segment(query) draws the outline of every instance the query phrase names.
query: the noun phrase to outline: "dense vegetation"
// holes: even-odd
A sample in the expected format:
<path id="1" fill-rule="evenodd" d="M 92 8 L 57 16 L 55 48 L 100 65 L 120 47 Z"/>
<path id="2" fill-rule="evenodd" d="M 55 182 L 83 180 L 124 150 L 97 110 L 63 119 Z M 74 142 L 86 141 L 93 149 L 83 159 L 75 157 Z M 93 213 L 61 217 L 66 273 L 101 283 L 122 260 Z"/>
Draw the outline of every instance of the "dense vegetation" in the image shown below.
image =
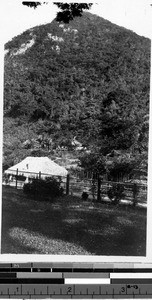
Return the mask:
<path id="1" fill-rule="evenodd" d="M 83 17 L 78 17 L 66 24 L 54 21 L 50 24 L 40 26 L 30 29 L 6 44 L 5 69 L 4 112 L 4 168 L 19 161 L 28 155 L 51 155 L 58 145 L 70 147 L 74 135 L 91 153 L 81 153 L 82 165 L 86 168 L 92 168 L 105 171 L 105 166 L 103 162 L 107 161 L 107 155 L 110 155 L 109 172 L 113 172 L 113 163 L 122 171 L 124 167 L 132 173 L 131 167 L 140 170 L 146 167 L 148 142 L 148 127 L 147 116 L 149 112 L 150 60 L 150 41 L 144 37 L 140 37 L 134 33 L 89 13 L 84 13 Z M 42 147 L 42 140 L 46 141 Z M 24 145 L 28 139 L 29 144 Z"/>
<path id="2" fill-rule="evenodd" d="M 32 196 L 34 196 L 34 199 L 39 200 L 43 200 L 48 198 L 50 201 L 50 194 L 51 196 L 51 201 L 54 200 L 55 197 L 58 197 L 63 195 L 63 189 L 61 186 L 60 182 L 58 181 L 54 178 L 49 178 L 49 177 L 45 179 L 35 179 L 31 181 L 33 182 L 27 183 L 25 184 L 23 190 L 25 194 Z"/>

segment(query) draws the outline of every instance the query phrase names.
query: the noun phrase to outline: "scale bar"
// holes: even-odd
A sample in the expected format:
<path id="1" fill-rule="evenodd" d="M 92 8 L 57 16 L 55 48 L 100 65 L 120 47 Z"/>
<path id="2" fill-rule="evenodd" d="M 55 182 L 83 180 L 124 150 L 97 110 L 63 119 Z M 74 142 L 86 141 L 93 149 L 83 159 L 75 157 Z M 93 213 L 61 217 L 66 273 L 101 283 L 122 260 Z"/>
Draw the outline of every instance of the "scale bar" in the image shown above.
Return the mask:
<path id="1" fill-rule="evenodd" d="M 0 284 L 25 284 L 23 283 L 28 284 L 64 284 L 64 279 L 62 278 L 46 278 L 40 277 L 42 278 L 7 278 L 1 279 L 0 277 Z"/>
<path id="2" fill-rule="evenodd" d="M 118 278 L 124 278 L 129 279 L 127 278 L 131 279 L 135 278 L 133 279 L 142 278 L 140 279 L 144 278 L 142 279 L 151 278 L 152 280 L 152 273 L 110 273 L 110 277 L 111 279 Z"/>
<path id="3" fill-rule="evenodd" d="M 63 274 L 63 277 L 66 278 L 110 278 L 110 273 L 67 273 Z"/>
<path id="4" fill-rule="evenodd" d="M 137 278 L 138 279 L 134 278 L 136 279 L 131 278 L 133 279 L 128 278 L 124 279 L 125 278 L 119 279 L 121 278 L 117 279 L 118 278 L 114 279 L 111 279 L 111 284 L 137 284 L 135 285 L 144 284 L 148 284 L 152 285 L 152 279 L 143 279 Z"/>
<path id="5" fill-rule="evenodd" d="M 45 278 L 55 278 L 53 279 L 59 278 L 63 278 L 62 273 L 51 273 L 53 272 L 47 273 L 42 273 L 44 274 L 40 273 L 36 272 L 37 273 L 31 272 L 33 273 L 24 273 L 22 272 L 20 273 L 21 272 L 17 273 L 17 278 L 32 278 L 30 279 L 35 278 L 42 278 L 40 279 Z"/>
<path id="6" fill-rule="evenodd" d="M 110 283 L 110 278 L 65 278 L 64 281 L 65 279 L 65 284 L 110 284 L 111 282 Z"/>

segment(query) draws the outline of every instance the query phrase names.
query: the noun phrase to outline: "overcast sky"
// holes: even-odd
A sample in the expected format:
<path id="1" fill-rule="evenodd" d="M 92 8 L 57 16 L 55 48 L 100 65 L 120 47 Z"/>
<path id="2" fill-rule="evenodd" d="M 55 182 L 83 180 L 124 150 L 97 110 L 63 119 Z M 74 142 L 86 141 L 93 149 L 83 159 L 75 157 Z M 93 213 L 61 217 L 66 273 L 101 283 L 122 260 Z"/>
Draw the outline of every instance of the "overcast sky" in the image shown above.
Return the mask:
<path id="1" fill-rule="evenodd" d="M 102 0 L 99 2 L 95 2 L 90 12 L 94 13 L 107 19 L 114 23 L 125 27 L 134 31 L 138 34 L 151 38 L 152 36 L 152 6 L 150 6 L 151 0 Z M 10 40 L 15 36 L 21 33 L 27 29 L 41 24 L 49 23 L 55 18 L 58 8 L 53 4 L 51 0 L 45 0 L 50 3 L 46 5 L 39 6 L 35 9 L 22 5 L 22 0 L 1 0 L 1 8 L 2 6 L 0 19 L 1 33 L 1 41 L 5 43 Z"/>

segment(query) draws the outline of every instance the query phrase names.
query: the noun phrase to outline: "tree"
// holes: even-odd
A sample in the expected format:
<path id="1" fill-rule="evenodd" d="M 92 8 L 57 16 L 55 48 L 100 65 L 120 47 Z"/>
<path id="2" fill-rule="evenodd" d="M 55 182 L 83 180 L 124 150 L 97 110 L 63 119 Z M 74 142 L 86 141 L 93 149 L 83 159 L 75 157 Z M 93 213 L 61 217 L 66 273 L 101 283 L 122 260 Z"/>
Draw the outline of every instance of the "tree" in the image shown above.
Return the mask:
<path id="1" fill-rule="evenodd" d="M 90 3 L 72 3 L 55 3 L 55 2 L 53 3 L 59 7 L 62 11 L 57 13 L 57 15 L 56 20 L 60 22 L 63 21 L 65 23 L 69 23 L 69 21 L 73 20 L 75 17 L 82 16 L 83 12 L 83 10 L 88 10 L 93 5 Z"/>
<path id="2" fill-rule="evenodd" d="M 80 166 L 86 171 L 91 171 L 93 173 L 102 175 L 106 173 L 106 158 L 101 154 L 99 149 L 94 149 L 89 153 L 84 153 L 79 157 L 80 161 Z"/>
<path id="3" fill-rule="evenodd" d="M 76 18 L 68 24 L 61 24 L 54 21 L 50 24 L 32 29 L 15 38 L 5 46 L 9 51 L 6 56 L 5 71 L 5 117 L 14 119 L 19 117 L 20 125 L 34 123 L 34 138 L 45 132 L 58 144 L 68 145 L 74 135 L 87 149 L 91 149 L 91 155 L 83 159 L 83 165 L 86 169 L 90 168 L 95 172 L 104 172 L 106 156 L 113 151 L 122 151 L 133 154 L 133 160 L 120 155 L 121 160 L 112 158 L 113 162 L 111 176 L 119 169 L 125 170 L 133 166 L 134 158 L 137 162 L 137 152 L 147 152 L 147 123 L 142 124 L 144 115 L 148 114 L 148 110 L 149 80 L 149 42 L 145 39 L 139 37 L 133 33 L 119 27 L 97 17 L 84 13 L 83 17 Z M 69 4 L 55 3 L 65 14 L 65 22 L 77 15 L 74 10 L 80 8 L 77 3 Z M 17 50 L 31 39 L 32 34 L 35 38 L 35 44 L 22 55 L 17 55 Z M 8 156 L 11 148 L 7 137 L 6 149 Z M 14 143 L 14 153 L 19 148 L 17 143 Z M 56 49 L 56 44 L 60 49 L 60 56 Z M 52 36 L 61 40 L 49 38 L 52 31 Z M 23 141 L 31 138 L 28 134 Z M 46 148 L 51 148 L 48 140 Z M 85 7 L 81 7 L 80 16 Z M 14 127 L 14 140 L 16 137 L 16 132 Z"/>
<path id="4" fill-rule="evenodd" d="M 83 12 L 83 10 L 88 10 L 91 8 L 92 4 L 93 3 L 69 3 L 55 2 L 52 4 L 55 4 L 61 11 L 58 12 L 56 17 L 56 21 L 60 22 L 62 21 L 65 23 L 69 23 L 69 21 L 73 20 L 75 17 L 82 16 Z M 23 1 L 22 4 L 35 9 L 36 8 L 40 5 L 42 4 L 46 4 L 48 2 L 27 2 Z"/>
<path id="5" fill-rule="evenodd" d="M 37 8 L 37 6 L 41 5 L 41 2 L 31 2 L 23 1 L 22 4 L 27 6 L 30 7 L 35 8 L 33 9 Z M 45 2 L 44 1 L 44 3 L 45 3 Z"/>

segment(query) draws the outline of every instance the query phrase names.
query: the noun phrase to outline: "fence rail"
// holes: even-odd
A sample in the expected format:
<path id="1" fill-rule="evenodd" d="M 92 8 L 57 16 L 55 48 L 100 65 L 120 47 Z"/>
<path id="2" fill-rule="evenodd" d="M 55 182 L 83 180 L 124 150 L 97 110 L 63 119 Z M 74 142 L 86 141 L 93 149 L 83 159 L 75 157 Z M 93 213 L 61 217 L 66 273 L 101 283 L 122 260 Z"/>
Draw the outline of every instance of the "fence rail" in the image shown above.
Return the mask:
<path id="1" fill-rule="evenodd" d="M 15 170 L 11 174 L 5 174 L 3 180 L 3 184 L 15 187 L 18 189 L 22 189 L 24 185 L 27 181 L 27 177 L 29 181 L 35 178 L 40 178 L 53 177 L 60 181 L 60 183 L 63 188 L 65 195 L 75 195 L 81 197 L 83 192 L 86 192 L 91 200 L 96 201 L 100 201 L 109 200 L 108 191 L 118 184 L 123 186 L 124 195 L 122 200 L 130 202 L 134 205 L 138 203 L 142 203 L 147 204 L 147 185 L 145 184 L 126 182 L 117 182 L 104 180 L 99 177 L 91 178 L 79 176 L 79 174 L 75 175 L 59 176 L 48 174 L 43 173 L 39 172 L 40 173 L 26 172 L 28 176 L 26 176 L 25 172 L 19 170 Z M 15 171 L 16 171 L 16 174 L 13 173 Z"/>
<path id="2" fill-rule="evenodd" d="M 38 172 L 39 173 L 33 172 L 28 172 L 30 171 L 23 172 L 25 171 L 16 170 L 12 170 L 11 169 L 10 174 L 4 174 L 3 177 L 3 185 L 8 185 L 14 187 L 15 187 L 18 189 L 23 189 L 24 184 L 30 182 L 35 179 L 43 179 L 47 177 L 53 177 L 57 179 L 60 183 L 64 190 L 68 189 L 67 188 L 66 186 L 67 182 L 67 176 L 64 176 L 54 175 L 46 173 Z"/>
<path id="3" fill-rule="evenodd" d="M 70 181 L 70 186 L 69 190 L 72 191 L 72 194 L 81 195 L 83 191 L 86 191 L 92 199 L 93 200 L 97 201 L 108 200 L 108 191 L 114 186 L 118 184 L 123 186 L 124 188 L 124 196 L 122 200 L 131 202 L 135 205 L 137 203 L 142 203 L 146 204 L 147 202 L 147 186 L 146 184 L 128 183 L 121 182 L 103 181 L 99 180 L 101 179 L 95 180 L 84 180 L 80 181 L 75 178 L 71 178 Z"/>

